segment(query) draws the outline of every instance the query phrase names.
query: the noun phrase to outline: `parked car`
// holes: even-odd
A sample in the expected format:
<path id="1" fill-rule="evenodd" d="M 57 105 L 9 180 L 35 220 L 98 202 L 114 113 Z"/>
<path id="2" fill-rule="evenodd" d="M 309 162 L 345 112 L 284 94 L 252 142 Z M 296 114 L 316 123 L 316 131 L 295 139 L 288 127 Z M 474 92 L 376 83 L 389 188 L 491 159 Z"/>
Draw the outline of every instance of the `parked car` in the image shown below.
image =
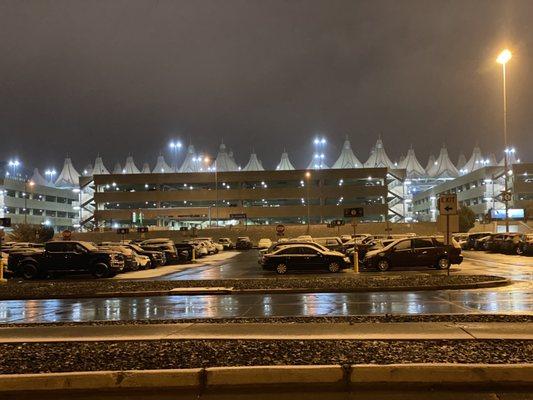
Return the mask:
<path id="1" fill-rule="evenodd" d="M 214 252 L 215 254 L 219 252 L 224 250 L 224 249 L 223 245 L 216 242 L 210 237 L 201 237 L 196 239 L 208 242 L 209 246 L 214 248 L 215 250 Z"/>
<path id="2" fill-rule="evenodd" d="M 136 271 L 140 269 L 139 260 L 137 257 L 136 253 L 132 250 L 121 245 L 99 245 L 98 248 L 117 252 L 122 254 L 124 258 L 125 265 L 124 267 L 124 271 Z"/>
<path id="3" fill-rule="evenodd" d="M 363 266 L 367 269 L 377 269 L 381 271 L 386 271 L 391 268 L 400 267 L 407 267 L 430 266 L 440 269 L 448 269 L 453 264 L 460 264 L 463 259 L 460 248 L 457 243 L 449 245 L 434 237 L 418 237 L 410 239 L 398 239 L 382 249 L 378 249 L 367 252 L 363 261 Z"/>
<path id="4" fill-rule="evenodd" d="M 261 249 L 260 254 L 259 261 L 264 253 L 265 254 L 272 253 L 281 248 L 290 245 L 299 245 L 297 244 L 305 245 L 309 245 L 323 251 L 330 251 L 326 247 L 314 242 L 303 241 L 299 241 L 296 239 L 292 239 L 288 241 L 279 241 L 273 244 L 267 249 Z"/>
<path id="5" fill-rule="evenodd" d="M 218 243 L 222 245 L 224 250 L 230 250 L 234 248 L 234 245 L 230 238 L 219 238 L 218 241 Z"/>
<path id="6" fill-rule="evenodd" d="M 252 242 L 249 237 L 245 236 L 241 237 L 238 237 L 236 241 L 236 245 L 235 246 L 237 250 L 247 250 L 252 248 L 253 246 Z"/>
<path id="7" fill-rule="evenodd" d="M 209 253 L 206 243 L 196 240 L 189 240 L 184 242 L 185 243 L 191 245 L 195 252 L 195 257 L 197 258 L 201 258 L 208 255 Z"/>
<path id="8" fill-rule="evenodd" d="M 261 259 L 262 269 L 275 271 L 279 274 L 284 274 L 291 270 L 301 270 L 324 269 L 334 273 L 350 267 L 349 259 L 341 253 L 332 251 L 324 251 L 319 249 L 314 246 L 307 244 L 292 244 L 282 247 L 272 253 L 264 254 Z"/>
<path id="9" fill-rule="evenodd" d="M 88 242 L 80 241 L 50 241 L 45 244 L 44 251 L 36 253 L 37 252 L 18 253 L 10 254 L 8 262 L 8 269 L 12 271 L 15 276 L 20 276 L 26 279 L 33 279 L 45 276 L 52 272 L 73 273 L 80 273 L 87 272 L 92 273 L 94 277 L 99 278 L 111 277 L 124 270 L 124 261 L 123 257 L 120 253 L 113 251 L 101 249 Z"/>
<path id="10" fill-rule="evenodd" d="M 517 254 L 517 249 L 518 249 L 521 242 L 521 238 L 522 234 L 518 233 L 510 233 L 505 235 L 500 244 L 500 249 L 498 250 L 502 253 L 509 254 Z"/>
<path id="11" fill-rule="evenodd" d="M 261 238 L 258 243 L 257 247 L 261 250 L 262 249 L 268 249 L 271 245 L 272 247 L 272 243 L 271 239 L 267 238 Z"/>
<path id="12" fill-rule="evenodd" d="M 467 235 L 466 242 L 463 248 L 467 250 L 481 250 L 478 248 L 476 248 L 476 240 L 486 237 L 491 235 L 491 232 L 476 232 L 474 233 L 470 233 Z"/>
<path id="13" fill-rule="evenodd" d="M 504 233 L 494 233 L 496 234 L 491 234 L 490 237 L 485 244 L 485 248 L 487 251 L 494 252 L 501 252 L 502 248 L 503 241 L 504 241 L 507 235 Z"/>
<path id="14" fill-rule="evenodd" d="M 524 255 L 533 255 L 533 234 L 525 234 L 521 240 L 519 251 L 517 251 L 517 254 Z"/>
<path id="15" fill-rule="evenodd" d="M 165 265 L 166 259 L 165 261 L 165 256 L 163 252 L 155 250 L 148 250 L 144 249 L 140 246 L 132 242 L 102 242 L 101 245 L 121 245 L 132 250 L 136 253 L 140 255 L 148 257 L 150 261 L 150 267 L 155 268 L 159 266 Z"/>
<path id="16" fill-rule="evenodd" d="M 474 250 L 480 251 L 485 250 L 487 250 L 488 246 L 488 243 L 491 238 L 491 234 L 489 234 L 489 235 L 481 237 L 478 238 L 474 240 Z"/>
<path id="17" fill-rule="evenodd" d="M 157 239 L 148 239 L 143 241 L 139 244 L 143 249 L 148 250 L 154 250 L 163 252 L 165 256 L 166 265 L 178 263 L 180 260 L 176 246 L 172 240 L 164 238 L 159 238 Z"/>
<path id="18" fill-rule="evenodd" d="M 347 243 L 343 243 L 341 239 L 338 237 L 315 237 L 314 239 L 313 237 L 313 242 L 318 243 L 328 248 L 329 250 L 336 251 L 343 253 L 345 252 L 348 246 Z"/>

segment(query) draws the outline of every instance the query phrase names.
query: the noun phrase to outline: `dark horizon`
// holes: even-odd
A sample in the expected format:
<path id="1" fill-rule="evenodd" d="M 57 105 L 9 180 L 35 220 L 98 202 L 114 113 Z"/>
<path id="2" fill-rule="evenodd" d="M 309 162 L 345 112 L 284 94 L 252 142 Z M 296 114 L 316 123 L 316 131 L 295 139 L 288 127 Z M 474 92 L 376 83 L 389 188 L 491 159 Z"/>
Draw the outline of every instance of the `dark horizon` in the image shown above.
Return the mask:
<path id="1" fill-rule="evenodd" d="M 274 168 L 285 148 L 296 166 L 307 166 L 313 151 L 312 140 L 317 134 L 328 138 L 328 163 L 333 164 L 347 134 L 360 161 L 365 162 L 379 134 L 393 162 L 406 153 L 411 143 L 424 167 L 430 153 L 436 156 L 444 142 L 454 163 L 461 152 L 468 158 L 477 142 L 484 154 L 495 153 L 499 161 L 503 155 L 501 66 L 494 59 L 504 46 L 514 51 L 508 67 L 509 137 L 523 161 L 529 161 L 533 146 L 530 130 L 533 79 L 530 74 L 533 57 L 529 49 L 533 41 L 533 3 L 529 1 L 389 1 L 367 2 L 341 1 L 228 1 L 223 3 L 215 1 L 118 1 L 112 2 L 50 1 L 4 2 L 0 4 L 0 21 L 2 27 L 0 71 L 1 161 L 18 157 L 28 167 L 60 169 L 65 156 L 70 155 L 79 171 L 100 153 L 109 169 L 132 153 L 139 169 L 145 161 L 153 166 L 159 152 L 170 162 L 169 140 L 180 138 L 184 145 L 181 160 L 190 140 L 197 150 L 215 156 L 221 139 L 233 150 L 239 164 L 245 165 L 253 147 L 266 168 Z"/>

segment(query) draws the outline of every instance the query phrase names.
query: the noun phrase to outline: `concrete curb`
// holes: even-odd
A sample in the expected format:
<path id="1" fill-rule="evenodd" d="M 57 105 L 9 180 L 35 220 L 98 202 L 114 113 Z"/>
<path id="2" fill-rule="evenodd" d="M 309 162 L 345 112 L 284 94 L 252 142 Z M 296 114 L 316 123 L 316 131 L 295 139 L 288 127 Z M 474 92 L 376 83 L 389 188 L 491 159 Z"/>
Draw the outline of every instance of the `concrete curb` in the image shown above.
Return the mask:
<path id="1" fill-rule="evenodd" d="M 201 392 L 211 388 L 227 388 L 247 386 L 257 387 L 281 385 L 324 385 L 353 386 L 379 383 L 400 385 L 405 384 L 428 385 L 446 384 L 467 385 L 495 385 L 518 384 L 522 386 L 533 386 L 533 364 L 505 364 L 501 365 L 481 364 L 393 364 L 391 365 L 355 365 L 351 366 L 331 365 L 319 365 L 221 367 L 173 370 L 108 371 L 11 375 L 0 375 L 0 393 L 28 391 L 81 390 L 93 389 L 100 390 L 135 388 L 181 389 Z"/>
<path id="2" fill-rule="evenodd" d="M 210 295 L 245 294 L 280 294 L 303 293 L 336 293 L 369 292 L 384 291 L 384 292 L 407 291 L 455 290 L 487 288 L 510 285 L 512 281 L 506 278 L 492 281 L 485 281 L 468 284 L 421 286 L 379 287 L 372 287 L 368 286 L 364 287 L 346 288 L 331 287 L 325 288 L 281 288 L 247 289 L 236 289 L 232 287 L 198 287 L 178 288 L 158 290 L 118 292 L 98 292 L 90 294 L 61 294 L 59 293 L 26 297 L 18 296 L 0 296 L 0 301 L 9 300 L 66 299 L 98 298 L 121 297 L 158 296 Z"/>

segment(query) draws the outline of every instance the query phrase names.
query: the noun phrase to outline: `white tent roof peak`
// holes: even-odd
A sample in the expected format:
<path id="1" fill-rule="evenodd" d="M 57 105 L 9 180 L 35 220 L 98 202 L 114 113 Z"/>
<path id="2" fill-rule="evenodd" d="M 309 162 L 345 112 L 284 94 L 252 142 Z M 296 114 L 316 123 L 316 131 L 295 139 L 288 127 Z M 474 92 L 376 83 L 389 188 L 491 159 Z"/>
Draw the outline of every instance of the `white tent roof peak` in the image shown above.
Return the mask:
<path id="1" fill-rule="evenodd" d="M 435 156 L 432 154 L 430 154 L 427 164 L 425 169 L 427 173 L 433 167 L 436 161 Z"/>
<path id="2" fill-rule="evenodd" d="M 50 184 L 41 174 L 38 169 L 39 168 L 34 168 L 32 176 L 30 179 L 30 181 L 34 183 L 35 185 L 44 186 L 50 186 Z"/>
<path id="3" fill-rule="evenodd" d="M 276 167 L 276 170 L 293 170 L 295 169 L 289 158 L 288 154 L 284 149 L 284 152 L 282 153 L 280 161 Z"/>
<path id="4" fill-rule="evenodd" d="M 123 173 L 126 174 L 136 174 L 140 173 L 140 171 L 135 164 L 133 157 L 131 155 L 126 158 L 126 161 L 123 169 Z"/>
<path id="5" fill-rule="evenodd" d="M 82 175 L 88 177 L 93 176 L 93 168 L 92 164 L 88 164 L 83 168 Z"/>
<path id="6" fill-rule="evenodd" d="M 236 171 L 239 169 L 236 163 L 232 159 L 226 150 L 226 147 L 222 141 L 219 148 L 219 151 L 212 167 L 221 172 L 230 171 Z"/>
<path id="7" fill-rule="evenodd" d="M 121 174 L 122 172 L 122 168 L 120 163 L 118 162 L 116 162 L 113 169 L 113 174 Z"/>
<path id="8" fill-rule="evenodd" d="M 194 172 L 199 172 L 200 168 L 200 161 L 198 160 L 196 155 L 194 146 L 192 144 L 188 146 L 186 157 L 178 171 L 181 173 Z"/>
<path id="9" fill-rule="evenodd" d="M 467 162 L 465 155 L 462 152 L 459 156 L 457 164 L 457 169 L 459 170 L 463 169 Z"/>
<path id="10" fill-rule="evenodd" d="M 365 163 L 364 166 L 368 168 L 384 167 L 388 168 L 392 168 L 395 166 L 387 155 L 382 142 L 381 138 L 379 137 L 376 142 L 375 146 L 371 151 L 370 155 L 368 159 Z"/>
<path id="11" fill-rule="evenodd" d="M 477 145 L 473 150 L 472 154 L 470 158 L 461 169 L 465 172 L 463 173 L 468 173 L 483 167 L 487 164 L 482 155 L 481 150 Z"/>
<path id="12" fill-rule="evenodd" d="M 499 163 L 497 163 L 496 155 L 493 153 L 491 153 L 488 158 L 489 164 L 487 164 L 491 166 L 495 166 Z"/>
<path id="13" fill-rule="evenodd" d="M 426 170 L 422 166 L 418 160 L 415 153 L 414 149 L 411 147 L 408 151 L 406 157 L 398 163 L 398 168 L 405 169 L 408 177 L 418 177 L 418 178 L 426 176 Z"/>
<path id="14" fill-rule="evenodd" d="M 80 174 L 76 170 L 73 165 L 71 160 L 68 156 L 64 162 L 63 168 L 56 181 L 55 185 L 59 187 L 77 187 L 79 184 L 79 180 Z"/>
<path id="15" fill-rule="evenodd" d="M 256 153 L 252 152 L 249 160 L 245 167 L 241 170 L 248 171 L 263 171 L 264 169 L 261 162 L 257 157 Z"/>
<path id="16" fill-rule="evenodd" d="M 159 155 L 155 166 L 152 172 L 155 173 L 168 173 L 173 172 L 172 169 L 166 162 L 163 155 Z"/>
<path id="17" fill-rule="evenodd" d="M 459 172 L 455 166 L 451 161 L 448 154 L 447 148 L 443 146 L 440 151 L 440 153 L 432 168 L 429 169 L 428 173 L 431 177 L 440 178 L 454 178 L 459 176 Z"/>
<path id="18" fill-rule="evenodd" d="M 362 168 L 361 162 L 357 158 L 353 152 L 350 141 L 347 139 L 345 139 L 341 152 L 337 160 L 331 168 L 338 169 Z"/>
<path id="19" fill-rule="evenodd" d="M 97 156 L 95 160 L 94 165 L 92 172 L 93 175 L 98 175 L 109 174 L 109 172 L 105 166 L 101 157 L 99 156 Z"/>
<path id="20" fill-rule="evenodd" d="M 141 173 L 145 174 L 150 173 L 151 173 L 151 169 L 149 163 L 147 163 L 145 162 L 142 167 Z"/>

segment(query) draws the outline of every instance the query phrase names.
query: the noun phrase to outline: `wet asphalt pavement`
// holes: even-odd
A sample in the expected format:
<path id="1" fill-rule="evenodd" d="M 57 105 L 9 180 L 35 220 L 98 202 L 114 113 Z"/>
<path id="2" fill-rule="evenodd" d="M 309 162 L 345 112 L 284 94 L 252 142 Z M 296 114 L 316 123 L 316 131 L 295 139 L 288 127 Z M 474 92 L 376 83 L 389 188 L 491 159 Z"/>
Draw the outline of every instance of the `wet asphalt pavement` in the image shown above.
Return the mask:
<path id="1" fill-rule="evenodd" d="M 452 273 L 482 273 L 509 277 L 518 281 L 510 286 L 490 289 L 406 292 L 328 293 L 255 295 L 202 295 L 114 298 L 7 301 L 0 301 L 0 323 L 39 323 L 104 320 L 108 321 L 125 320 L 197 318 L 258 317 L 291 316 L 336 316 L 398 314 L 511 313 L 533 314 L 533 287 L 532 282 L 533 258 L 475 253 L 468 253 L 464 263 Z M 269 272 L 263 272 L 257 262 L 257 252 L 250 251 L 216 264 L 191 268 L 155 279 L 209 279 L 262 277 L 273 275 Z M 416 272 L 439 273 L 430 269 L 420 269 Z M 348 270 L 346 274 L 354 273 Z"/>

